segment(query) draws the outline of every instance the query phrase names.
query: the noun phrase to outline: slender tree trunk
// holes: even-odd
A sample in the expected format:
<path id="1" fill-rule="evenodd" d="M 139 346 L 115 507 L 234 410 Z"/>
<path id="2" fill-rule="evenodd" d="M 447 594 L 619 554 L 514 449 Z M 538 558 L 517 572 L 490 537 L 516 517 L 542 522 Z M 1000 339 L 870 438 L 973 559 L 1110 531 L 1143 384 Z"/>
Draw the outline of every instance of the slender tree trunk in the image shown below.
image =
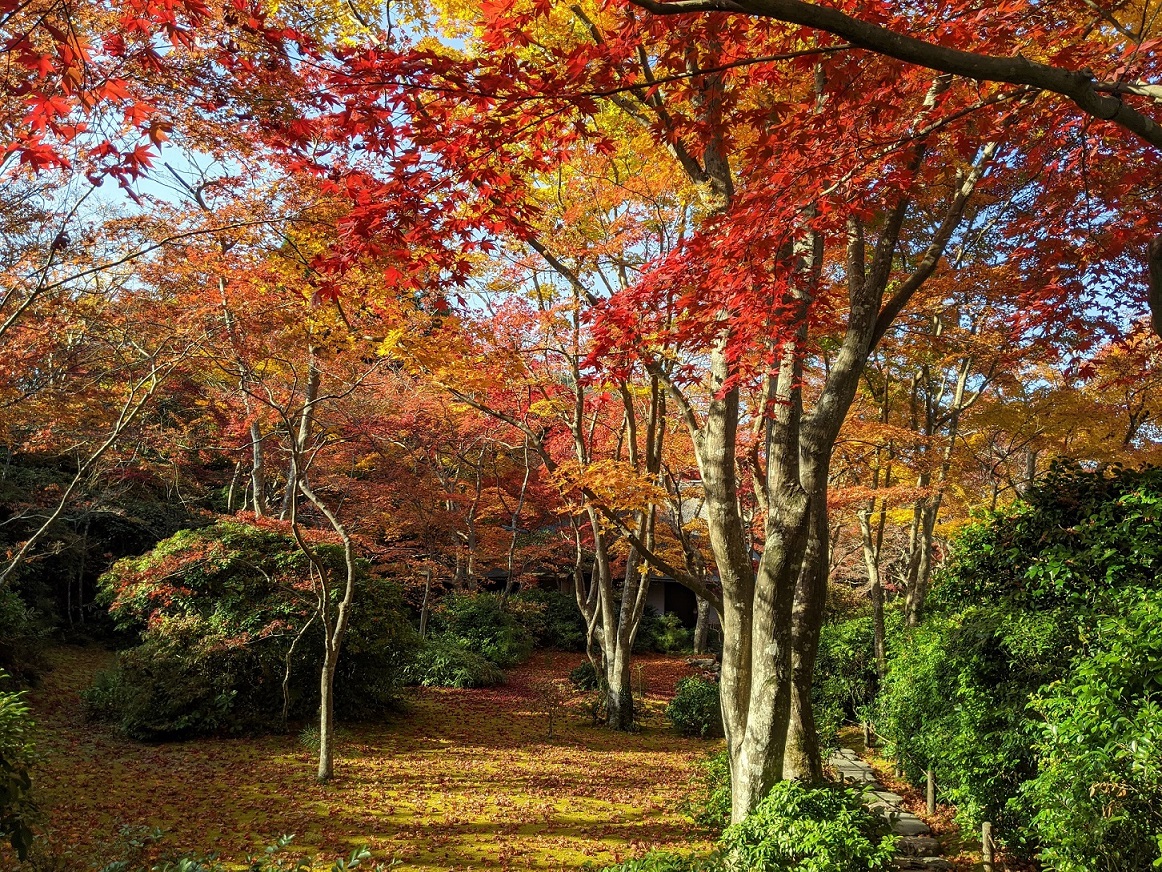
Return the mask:
<path id="1" fill-rule="evenodd" d="M 512 535 L 507 553 L 507 576 L 504 590 L 501 598 L 503 604 L 518 590 L 518 578 L 515 569 L 515 557 L 519 531 L 519 526 L 527 492 L 531 471 L 531 466 L 529 451 L 529 444 L 527 436 L 524 443 L 524 474 L 516 506 L 511 518 Z"/>
<path id="2" fill-rule="evenodd" d="M 874 499 L 871 507 L 859 513 L 862 544 L 867 572 L 870 583 L 870 593 L 873 609 L 873 642 L 877 676 L 882 679 L 886 671 L 886 653 L 883 590 L 879 562 L 880 552 L 870 524 L 870 512 L 874 505 Z"/>
<path id="3" fill-rule="evenodd" d="M 333 690 L 338 651 L 329 642 L 325 648 L 324 660 L 320 677 L 320 697 L 319 752 L 317 778 L 318 782 L 327 782 L 333 777 L 334 761 L 334 707 Z"/>
<path id="4" fill-rule="evenodd" d="M 250 425 L 250 433 L 252 453 L 251 486 L 253 510 L 257 517 L 262 517 L 269 514 L 269 508 L 267 503 L 266 490 L 265 463 L 264 459 L 263 440 L 258 422 L 253 420 Z"/>
<path id="5" fill-rule="evenodd" d="M 930 585 L 934 539 L 934 530 L 941 503 L 941 495 L 937 494 L 923 502 L 917 529 L 915 564 L 915 570 L 908 587 L 905 603 L 908 626 L 917 626 L 921 622 L 928 592 Z"/>
<path id="6" fill-rule="evenodd" d="M 626 571 L 622 588 L 622 600 L 612 636 L 612 650 L 607 649 L 605 656 L 608 700 L 607 705 L 607 726 L 617 730 L 631 730 L 635 723 L 635 711 L 632 690 L 631 663 L 633 646 L 647 599 L 650 579 L 640 571 L 640 558 L 636 549 L 631 547 L 627 559 Z M 637 529 L 639 538 L 648 545 L 652 544 L 654 524 L 653 509 L 639 514 Z"/>
<path id="7" fill-rule="evenodd" d="M 226 504 L 226 514 L 233 514 L 235 509 L 235 497 L 237 486 L 241 478 L 243 463 L 240 461 L 235 464 L 234 472 L 228 490 Z"/>
<path id="8" fill-rule="evenodd" d="M 321 373 L 316 363 L 314 349 L 310 348 L 309 353 L 308 373 L 297 435 L 292 432 L 291 437 L 294 441 L 292 456 L 303 457 L 311 437 L 313 427 L 314 413 L 321 381 Z M 296 479 L 300 473 L 298 465 L 293 459 L 288 467 L 287 478 L 280 515 L 280 519 L 288 518 L 292 510 L 292 504 L 298 497 L 298 492 Z"/>
<path id="9" fill-rule="evenodd" d="M 1032 448 L 1026 448 L 1024 454 L 1025 470 L 1023 480 L 1017 488 L 1018 493 L 1023 496 L 1028 492 L 1031 486 L 1035 483 L 1037 472 L 1037 468 L 1038 452 Z M 1162 319 L 1162 309 L 1154 316 Z"/>
<path id="10" fill-rule="evenodd" d="M 424 573 L 425 581 L 423 599 L 421 608 L 419 628 L 419 633 L 421 640 L 426 638 L 430 612 L 429 605 L 432 572 L 430 568 L 425 568 Z"/>
<path id="11" fill-rule="evenodd" d="M 922 555 L 926 547 L 924 531 L 925 525 L 925 499 L 921 498 L 915 502 L 913 509 L 913 517 L 910 525 L 908 557 L 904 581 L 905 591 L 905 615 L 908 626 L 918 626 L 923 595 L 919 590 L 922 559 Z M 926 472 L 919 477 L 918 487 L 927 487 L 930 483 L 930 479 Z"/>
<path id="12" fill-rule="evenodd" d="M 357 567 L 353 543 L 350 534 L 334 513 L 313 491 L 303 474 L 297 477 L 299 491 L 327 520 L 342 542 L 344 551 L 345 579 L 341 598 L 332 612 L 331 593 L 328 570 L 305 539 L 297 521 L 297 500 L 291 504 L 291 530 L 299 547 L 307 557 L 318 580 L 315 590 L 317 599 L 317 613 L 323 625 L 324 641 L 324 659 L 320 675 L 320 741 L 317 777 L 320 782 L 327 782 L 333 776 L 334 758 L 333 726 L 334 722 L 334 678 L 349 623 L 354 598 Z"/>
<path id="13" fill-rule="evenodd" d="M 91 524 L 92 514 L 87 512 L 85 518 L 81 541 L 80 554 L 77 573 L 77 599 L 76 606 L 78 623 L 84 625 L 85 621 L 84 606 L 84 581 L 87 562 L 89 533 Z M 73 619 L 70 614 L 70 625 Z"/>
<path id="14" fill-rule="evenodd" d="M 607 692 L 607 726 L 615 730 L 628 731 L 634 727 L 635 717 L 632 683 L 630 650 L 626 650 L 624 645 L 618 644 L 615 649 L 612 658 L 607 658 L 606 670 Z"/>
<path id="15" fill-rule="evenodd" d="M 704 598 L 699 596 L 696 600 L 697 606 L 697 614 L 693 637 L 693 650 L 695 654 L 706 654 L 708 647 L 710 624 L 711 604 Z"/>

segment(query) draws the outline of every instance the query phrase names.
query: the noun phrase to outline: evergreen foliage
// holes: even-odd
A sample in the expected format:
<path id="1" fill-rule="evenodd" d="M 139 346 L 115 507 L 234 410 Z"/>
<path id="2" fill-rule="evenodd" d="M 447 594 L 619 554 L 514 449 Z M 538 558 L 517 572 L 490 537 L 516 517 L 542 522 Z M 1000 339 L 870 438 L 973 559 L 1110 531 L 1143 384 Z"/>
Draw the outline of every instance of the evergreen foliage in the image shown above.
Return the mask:
<path id="1" fill-rule="evenodd" d="M 926 765 L 936 765 L 939 782 L 967 825 L 990 819 L 1009 846 L 1061 870 L 1106 869 L 1130 872 L 1162 863 L 1162 783 L 1157 765 L 1162 673 L 1162 475 L 1160 469 L 1089 471 L 1061 464 L 1019 503 L 966 530 L 937 581 L 930 618 L 895 646 L 883 692 L 877 702 L 879 731 L 901 745 L 910 776 L 918 780 Z"/>

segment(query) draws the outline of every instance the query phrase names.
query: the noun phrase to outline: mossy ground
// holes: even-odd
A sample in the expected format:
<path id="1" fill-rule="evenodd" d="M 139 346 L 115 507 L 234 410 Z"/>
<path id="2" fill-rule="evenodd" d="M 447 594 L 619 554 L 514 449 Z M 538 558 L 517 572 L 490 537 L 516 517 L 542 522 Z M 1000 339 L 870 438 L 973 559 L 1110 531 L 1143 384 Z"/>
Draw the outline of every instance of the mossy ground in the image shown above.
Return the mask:
<path id="1" fill-rule="evenodd" d="M 110 659 L 107 653 L 65 649 L 55 652 L 55 668 L 31 697 L 45 760 L 37 775 L 37 790 L 46 814 L 41 864 L 56 869 L 89 869 L 118 852 L 117 833 L 125 824 L 160 828 L 166 837 L 150 850 L 159 856 L 185 851 L 212 851 L 237 864 L 282 834 L 295 833 L 294 849 L 329 859 L 366 843 L 378 861 L 398 860 L 401 869 L 559 869 L 611 862 L 656 847 L 686 850 L 705 847 L 706 837 L 678 811 L 699 760 L 712 750 L 711 743 L 679 737 L 665 725 L 660 712 L 678 679 L 689 672 L 680 657 L 643 657 L 646 713 L 641 732 L 620 735 L 586 723 L 573 710 L 559 714 L 550 740 L 542 685 L 547 678 L 564 678 L 580 657 L 550 652 L 511 672 L 505 687 L 475 690 L 423 690 L 414 697 L 411 712 L 389 723 L 347 726 L 338 749 L 335 780 L 323 787 L 314 781 L 314 760 L 295 735 L 203 739 L 149 746 L 123 738 L 107 726 L 85 723 L 77 694 Z"/>

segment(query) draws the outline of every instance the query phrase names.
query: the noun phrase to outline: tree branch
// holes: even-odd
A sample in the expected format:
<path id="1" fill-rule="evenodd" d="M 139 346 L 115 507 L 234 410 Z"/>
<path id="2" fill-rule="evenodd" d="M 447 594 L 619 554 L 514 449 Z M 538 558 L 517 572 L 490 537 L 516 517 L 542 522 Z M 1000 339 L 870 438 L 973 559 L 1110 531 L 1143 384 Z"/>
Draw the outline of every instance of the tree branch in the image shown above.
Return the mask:
<path id="1" fill-rule="evenodd" d="M 1113 96 L 1105 96 L 1089 71 L 1072 71 L 1028 60 L 1021 56 L 1003 57 L 961 50 L 925 41 L 848 15 L 836 9 L 798 0 L 677 0 L 671 3 L 652 0 L 631 0 L 637 5 L 653 13 L 664 15 L 703 12 L 724 12 L 768 18 L 821 30 L 844 39 L 853 45 L 918 66 L 975 80 L 1030 86 L 1066 97 L 1087 114 L 1119 125 L 1155 147 L 1162 148 L 1162 125 Z"/>

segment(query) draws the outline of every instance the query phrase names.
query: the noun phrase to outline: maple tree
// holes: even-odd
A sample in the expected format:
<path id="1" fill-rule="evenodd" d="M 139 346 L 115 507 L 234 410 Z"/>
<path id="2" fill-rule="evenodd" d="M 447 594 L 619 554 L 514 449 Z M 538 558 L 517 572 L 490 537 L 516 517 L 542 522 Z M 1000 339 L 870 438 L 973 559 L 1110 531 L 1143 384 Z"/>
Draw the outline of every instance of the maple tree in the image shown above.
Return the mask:
<path id="1" fill-rule="evenodd" d="M 419 289 L 435 275 L 455 284 L 468 274 L 463 250 L 488 251 L 472 239 L 473 227 L 508 228 L 518 240 L 530 240 L 531 181 L 550 172 L 562 149 L 610 151 L 612 137 L 600 125 L 603 99 L 651 134 L 653 154 L 672 163 L 698 191 L 697 231 L 629 287 L 580 299 L 597 313 L 602 364 L 642 367 L 665 387 L 694 440 L 706 496 L 715 562 L 724 587 L 726 720 L 734 757 L 737 814 L 745 814 L 781 772 L 788 744 L 788 770 L 818 774 L 808 689 L 821 611 L 829 456 L 869 353 L 937 268 L 986 172 L 993 175 L 994 212 L 1007 220 L 1008 254 L 1019 267 L 1024 319 L 1057 320 L 1082 334 L 1088 310 L 1064 303 L 1068 296 L 1091 298 L 1094 285 L 1127 276 L 1132 236 L 1107 216 L 1141 213 L 1136 225 L 1151 223 L 1152 207 L 1139 198 L 1144 173 L 1117 175 L 1114 154 L 1137 146 L 1089 130 L 1080 148 L 1072 141 L 1082 123 L 1036 101 L 1030 91 L 976 88 L 948 75 L 935 76 L 850 52 L 844 43 L 804 44 L 800 31 L 739 18 L 683 18 L 680 27 L 652 18 L 644 30 L 630 7 L 578 12 L 514 4 L 488 10 L 476 51 L 427 49 L 410 53 L 393 43 L 341 54 L 328 83 L 343 107 L 312 126 L 335 140 L 360 139 L 343 184 L 359 206 L 356 229 L 400 258 L 387 280 Z M 756 577 L 737 500 L 736 458 L 753 454 L 757 497 L 766 516 Z M 1102 176 L 1102 208 L 1030 179 L 1019 167 L 1043 157 L 1072 178 Z M 407 253 L 421 229 L 413 217 L 432 207 L 416 197 L 414 179 L 446 197 L 439 222 L 423 225 L 441 237 L 439 261 L 419 263 Z M 1081 209 L 1088 217 L 1081 251 L 1048 263 L 1028 240 L 1068 222 Z M 828 364 L 815 397 L 804 397 L 804 361 Z M 712 397 L 702 411 L 683 390 L 706 377 Z M 661 348 L 679 346 L 690 362 L 667 374 Z M 630 530 L 629 542 L 656 566 L 669 566 Z M 1006 209 L 1016 202 L 1041 209 L 1015 218 Z M 1104 252 L 1097 268 L 1080 266 L 1089 252 Z M 922 255 L 909 265 L 903 255 L 903 239 Z M 834 279 L 835 269 L 846 279 L 847 302 Z M 529 109 L 530 98 L 547 106 L 544 117 Z M 815 399 L 811 415 L 800 411 L 805 399 Z"/>
<path id="2" fill-rule="evenodd" d="M 577 598 L 608 685 L 611 724 L 633 723 L 628 660 L 653 571 L 684 581 L 721 614 L 723 718 L 730 750 L 734 821 L 743 820 L 779 778 L 822 776 L 810 692 L 832 554 L 834 461 L 848 464 L 840 508 L 856 507 L 861 550 L 877 603 L 888 513 L 909 514 L 901 557 L 910 618 L 921 617 L 942 508 L 967 512 L 969 468 L 960 448 L 992 454 L 992 500 L 1015 447 L 1031 480 L 1044 444 L 1103 450 L 1109 440 L 1061 420 L 1024 422 L 1007 398 L 1040 394 L 1101 410 L 1101 392 L 1122 391 L 1126 450 L 1155 414 L 1137 379 L 1154 363 L 1144 344 L 1116 345 L 1130 306 L 1162 299 L 1159 197 L 1156 24 L 1146 4 L 815 4 L 794 0 L 691 0 L 561 4 L 520 0 L 412 11 L 404 29 L 355 4 L 349 18 L 323 3 L 278 10 L 187 2 L 87 10 L 9 1 L 0 8 L 11 65 L 1 125 L 27 128 L 7 151 L 12 166 L 133 186 L 167 137 L 220 156 L 242 147 L 262 177 L 256 196 L 230 201 L 245 172 L 213 185 L 176 179 L 191 200 L 181 218 L 201 241 L 175 249 L 172 234 L 156 241 L 165 252 L 140 273 L 197 255 L 186 289 L 214 287 L 213 301 L 185 299 L 187 315 L 212 323 L 215 410 L 231 440 L 228 506 L 330 526 L 349 551 L 344 601 L 330 627 L 326 674 L 341 646 L 356 539 L 419 538 L 427 589 L 440 565 L 462 584 L 483 559 L 505 562 L 510 593 L 519 576 L 518 535 L 565 505 Z M 449 409 L 429 394 L 406 410 L 417 422 L 405 439 L 391 402 L 432 384 L 459 401 Z M 337 509 L 351 492 L 376 502 L 378 529 Z M 293 217 L 260 208 L 262 194 L 313 201 Z M 1087 354 L 1103 375 L 1088 388 L 1061 373 Z M 21 314 L 50 297 L 38 278 L 14 299 Z M 61 235 L 38 243 L 50 266 L 69 251 Z M 321 615 L 329 621 L 330 583 L 319 568 Z M 404 468 L 411 492 L 390 488 L 387 471 Z M 842 441 L 857 429 L 870 450 L 852 453 Z M 172 111 L 192 93 L 196 112 Z M 699 518 L 683 516 L 693 489 Z M 440 419 L 435 439 L 414 433 Z M 162 25 L 164 51 L 149 28 Z"/>

